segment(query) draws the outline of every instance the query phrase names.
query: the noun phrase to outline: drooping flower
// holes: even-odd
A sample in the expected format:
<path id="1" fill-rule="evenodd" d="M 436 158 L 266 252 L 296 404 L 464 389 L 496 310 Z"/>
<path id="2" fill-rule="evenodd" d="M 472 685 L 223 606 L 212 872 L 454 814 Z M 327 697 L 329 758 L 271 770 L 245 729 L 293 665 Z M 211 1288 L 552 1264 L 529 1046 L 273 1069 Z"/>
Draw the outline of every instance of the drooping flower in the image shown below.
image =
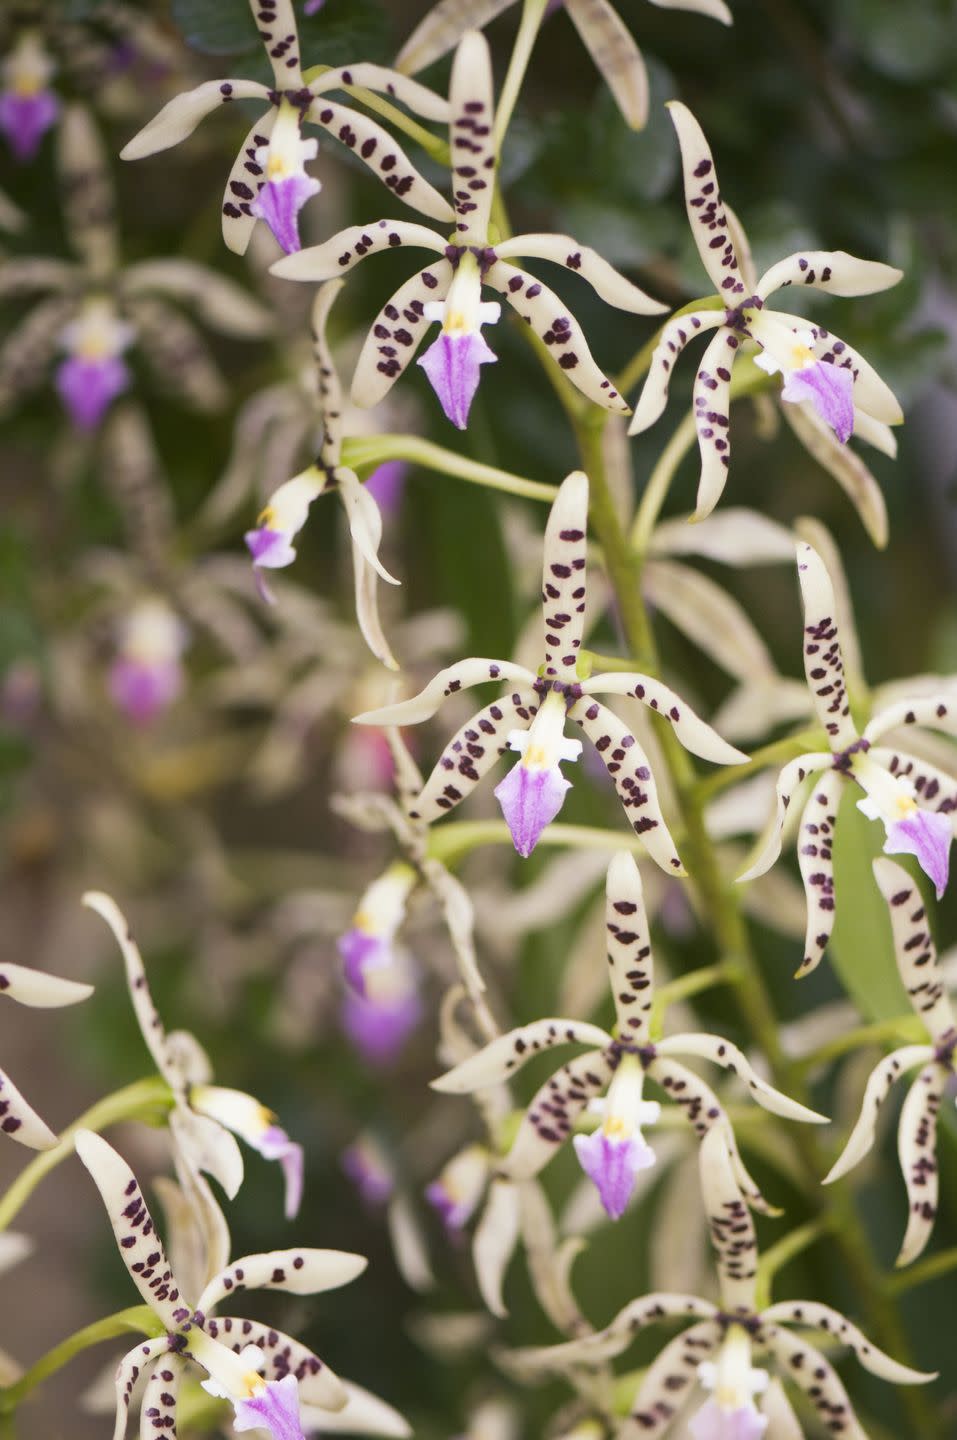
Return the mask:
<path id="1" fill-rule="evenodd" d="M 873 864 L 876 881 L 888 907 L 898 971 L 912 1007 L 928 1033 L 930 1043 L 908 1045 L 894 1050 L 875 1067 L 866 1085 L 860 1116 L 844 1149 L 823 1183 L 832 1183 L 850 1172 L 873 1147 L 880 1108 L 897 1079 L 921 1067 L 901 1109 L 898 1132 L 898 1153 L 908 1195 L 908 1222 L 896 1265 L 908 1265 L 922 1253 L 932 1233 L 937 1211 L 939 1181 L 936 1157 L 937 1114 L 957 1072 L 957 1016 L 948 997 L 921 896 L 911 877 L 896 863 L 879 857 Z"/>
<path id="2" fill-rule="evenodd" d="M 339 939 L 338 948 L 343 961 L 346 981 L 358 995 L 367 996 L 367 971 L 387 968 L 394 960 L 394 945 L 396 934 L 404 919 L 408 897 L 417 880 L 416 872 L 404 862 L 396 862 L 368 887 L 360 901 L 351 928 Z"/>
<path id="3" fill-rule="evenodd" d="M 122 954 L 132 1005 L 144 1040 L 158 1070 L 173 1094 L 173 1107 L 169 1122 L 172 1144 L 191 1172 L 202 1171 L 213 1176 L 232 1199 L 243 1180 L 243 1159 L 232 1133 L 237 1134 L 266 1158 L 279 1160 L 285 1177 L 287 1219 L 296 1216 L 302 1199 L 303 1151 L 276 1123 L 276 1116 L 253 1097 L 238 1091 L 210 1084 L 210 1062 L 194 1037 L 187 1032 L 166 1033 L 153 1003 L 142 959 L 124 916 L 109 895 L 89 891 L 82 902 L 104 920 L 113 933 Z"/>
<path id="4" fill-rule="evenodd" d="M 121 151 L 121 159 L 140 159 L 176 145 L 189 136 L 204 117 L 219 106 L 250 99 L 261 100 L 269 107 L 248 132 L 231 170 L 222 204 L 222 228 L 225 244 L 236 253 L 245 254 L 257 218 L 266 221 L 283 250 L 298 250 L 298 211 L 319 189 L 319 182 L 306 175 L 303 163 L 316 157 L 318 141 L 301 139 L 302 125 L 315 125 L 339 138 L 403 202 L 437 220 L 451 219 L 450 206 L 419 173 L 386 129 L 360 111 L 329 98 L 330 93 L 357 87 L 388 94 L 428 120 L 447 121 L 448 103 L 417 82 L 379 65 L 363 63 L 330 69 L 307 82 L 303 76 L 293 0 L 252 0 L 251 7 L 274 75 L 273 88 L 247 79 L 210 80 L 170 101 Z"/>
<path id="5" fill-rule="evenodd" d="M 881 820 L 885 830 L 884 853 L 913 853 L 941 896 L 948 881 L 950 845 L 957 819 L 957 781 L 918 756 L 877 743 L 888 733 L 906 725 L 920 725 L 954 734 L 957 723 L 957 691 L 902 700 L 886 706 L 859 732 L 850 713 L 833 588 L 825 565 L 813 546 L 802 541 L 797 546 L 798 569 L 804 608 L 804 665 L 814 707 L 831 749 L 802 755 L 784 765 L 777 782 L 777 806 L 755 860 L 738 879 L 745 881 L 767 872 L 780 853 L 784 820 L 794 794 L 808 775 L 817 777 L 799 821 L 798 861 L 809 910 L 804 956 L 797 974 L 809 974 L 821 960 L 833 927 L 836 906 L 833 849 L 837 810 L 844 786 L 852 782 L 864 793 L 857 806 L 870 818 Z"/>
<path id="6" fill-rule="evenodd" d="M 700 1147 L 701 1186 L 720 1280 L 720 1304 L 691 1295 L 656 1292 L 629 1302 L 607 1326 L 580 1339 L 546 1348 L 518 1352 L 526 1369 L 555 1373 L 577 1364 L 593 1365 L 623 1353 L 641 1330 L 664 1319 L 694 1322 L 666 1345 L 645 1372 L 623 1431 L 657 1440 L 668 1433 L 678 1437 L 672 1423 L 696 1376 L 709 1398 L 688 1424 L 693 1440 L 758 1440 L 767 1430 L 769 1414 L 759 1412 L 754 1397 L 772 1395 L 767 1373 L 751 1363 L 756 1355 L 774 1364 L 784 1379 L 801 1388 L 829 1432 L 863 1436 L 844 1386 L 829 1360 L 804 1338 L 808 1331 L 821 1333 L 829 1342 L 849 1347 L 865 1370 L 896 1385 L 928 1383 L 936 1377 L 903 1366 L 882 1352 L 842 1314 L 816 1301 L 784 1301 L 759 1310 L 756 1297 L 757 1245 L 752 1219 L 738 1186 L 733 1156 L 721 1127 L 713 1127 Z"/>
<path id="7" fill-rule="evenodd" d="M 64 979 L 12 963 L 1 963 L 0 968 L 0 996 L 32 1008 L 59 1008 L 75 1004 L 89 997 L 93 990 L 91 985 Z M 4 1070 L 0 1070 L 0 1134 L 6 1135 L 29 1148 L 39 1150 L 47 1149 L 57 1144 L 57 1137 L 26 1101 Z"/>
<path id="8" fill-rule="evenodd" d="M 148 725 L 169 707 L 181 692 L 184 680 L 182 656 L 187 640 L 186 626 L 163 599 L 155 597 L 138 603 L 122 621 L 117 652 L 109 672 L 109 690 L 114 702 L 135 725 Z"/>
<path id="9" fill-rule="evenodd" d="M 256 528 L 246 533 L 245 539 L 252 558 L 259 591 L 268 602 L 273 598 L 261 575 L 265 568 L 285 568 L 297 558 L 293 540 L 305 524 L 314 499 L 333 490 L 339 495 L 348 519 L 352 541 L 356 612 L 360 629 L 372 653 L 389 668 L 398 669 L 381 626 L 378 613 L 376 577 L 398 585 L 379 560 L 378 551 L 382 535 L 382 517 L 373 495 L 341 461 L 343 401 L 339 376 L 326 334 L 329 311 L 345 282 L 336 282 L 320 287 L 311 310 L 318 383 L 318 407 L 323 429 L 316 463 L 277 488 L 258 518 Z"/>
<path id="10" fill-rule="evenodd" d="M 212 1278 L 193 1304 L 182 1292 L 166 1258 L 144 1198 L 130 1167 L 103 1138 L 85 1129 L 76 1136 L 77 1153 L 91 1175 L 104 1201 L 124 1264 L 146 1304 L 161 1323 L 164 1333 L 137 1345 L 121 1360 L 116 1373 L 117 1438 L 123 1439 L 133 1383 L 144 1370 L 149 1370 L 141 1413 L 158 1433 L 175 1433 L 177 1398 L 186 1363 L 192 1361 L 207 1373 L 206 1389 L 233 1404 L 235 1430 L 267 1429 L 275 1440 L 302 1440 L 299 1400 L 333 1412 L 346 1404 L 347 1394 L 342 1384 L 309 1349 L 287 1335 L 263 1323 L 212 1315 L 227 1294 L 243 1289 L 275 1289 L 298 1295 L 312 1294 L 346 1285 L 366 1268 L 365 1258 L 342 1251 L 299 1248 L 241 1257 Z"/>
<path id="11" fill-rule="evenodd" d="M 648 1027 L 654 998 L 653 959 L 639 871 L 631 855 L 623 851 L 613 858 L 607 874 L 606 915 L 610 983 L 618 1019 L 614 1036 L 597 1026 L 563 1018 L 543 1019 L 503 1034 L 432 1084 L 443 1093 L 470 1093 L 508 1078 L 541 1050 L 581 1043 L 590 1048 L 563 1066 L 543 1084 L 529 1105 L 511 1150 L 501 1165 L 503 1175 L 524 1180 L 539 1173 L 570 1135 L 591 1100 L 609 1088 L 601 1110 L 602 1124 L 592 1137 L 577 1136 L 573 1142 L 583 1169 L 596 1186 L 608 1215 L 617 1220 L 628 1204 L 638 1172 L 654 1163 L 654 1155 L 641 1133 L 641 1125 L 656 1123 L 661 1105 L 644 1100 L 643 1085 L 647 1077 L 684 1110 L 700 1137 L 718 1128 L 732 1155 L 735 1171 L 752 1204 L 765 1208 L 759 1192 L 741 1162 L 727 1115 L 707 1085 L 673 1057 L 684 1056 L 704 1058 L 738 1074 L 755 1100 L 771 1112 L 801 1122 L 825 1122 L 825 1118 L 788 1098 L 760 1079 L 741 1050 L 718 1035 L 681 1034 L 653 1041 Z"/>
<path id="12" fill-rule="evenodd" d="M 26 29 L 18 37 L 13 47 L 0 66 L 0 128 L 15 158 L 22 163 L 32 160 L 39 149 L 44 134 L 56 123 L 60 110 L 58 98 L 49 85 L 55 66 L 38 33 Z"/>
<path id="13" fill-rule="evenodd" d="M 492 75 L 488 45 L 479 33 L 471 30 L 460 41 L 453 66 L 450 92 L 455 228 L 453 239 L 420 225 L 383 219 L 344 230 L 325 243 L 279 261 L 272 267 L 275 274 L 300 281 L 323 281 L 344 273 L 370 254 L 402 246 L 434 251 L 438 258 L 402 285 L 381 310 L 365 341 L 352 382 L 352 399 L 363 408 L 378 404 L 413 359 L 431 321 L 441 323 L 441 333 L 420 361 L 451 423 L 464 429 L 479 379 L 480 367 L 496 359 L 480 329 L 498 318 L 500 305 L 482 300 L 482 286 L 491 286 L 533 328 L 570 381 L 595 403 L 624 415 L 629 407 L 594 362 L 581 329 L 558 296 L 530 274 L 508 262 L 520 256 L 548 260 L 580 274 L 606 303 L 634 314 L 656 314 L 665 308 L 640 291 L 594 251 L 565 235 L 529 234 L 497 242 L 490 231 L 490 216 L 496 169 Z"/>
<path id="14" fill-rule="evenodd" d="M 416 698 L 356 716 L 356 723 L 382 726 L 413 724 L 429 719 L 448 695 L 490 681 L 504 681 L 514 688 L 473 715 L 449 742 L 409 813 L 427 824 L 460 803 L 508 748 L 522 756 L 496 793 L 518 852 L 528 856 L 559 809 L 569 784 L 559 766 L 579 754 L 582 743 L 564 737 L 566 719 L 576 723 L 595 746 L 614 782 L 628 818 L 657 863 L 670 874 L 684 873 L 660 808 L 648 758 L 623 722 L 594 697 L 602 692 L 635 697 L 670 723 L 680 741 L 692 752 L 717 763 L 736 763 L 747 757 L 726 743 L 663 683 L 639 672 L 604 673 L 581 680 L 578 670 L 586 597 L 586 540 L 588 481 L 583 472 L 575 472 L 562 483 L 551 510 L 545 534 L 543 578 L 544 662 L 538 675 L 512 662 L 470 658 L 440 672 Z"/>
<path id="15" fill-rule="evenodd" d="M 57 164 L 67 236 L 74 258 L 31 256 L 4 258 L 0 264 L 0 298 L 35 292 L 41 297 L 11 329 L 0 349 L 0 415 L 43 382 L 58 351 L 68 352 L 56 370 L 56 386 L 65 407 L 78 430 L 94 431 L 116 397 L 131 385 L 131 373 L 124 356 L 133 345 L 162 386 L 203 412 L 225 403 L 226 386 L 200 334 L 179 307 L 187 303 L 206 324 L 228 337 L 249 339 L 270 333 L 273 316 L 232 281 L 193 261 L 174 259 L 145 260 L 123 267 L 120 262 L 112 180 L 101 140 L 89 112 L 80 105 L 67 106 L 57 136 Z"/>
<path id="16" fill-rule="evenodd" d="M 446 1164 L 437 1178 L 426 1187 L 425 1195 L 430 1205 L 435 1209 L 447 1231 L 454 1235 L 461 1232 L 477 1208 L 486 1190 L 490 1176 L 492 1157 L 484 1145 L 474 1143 L 457 1152 Z"/>
<path id="17" fill-rule="evenodd" d="M 699 124 L 685 106 L 674 100 L 668 105 L 681 147 L 688 218 L 701 259 L 718 292 L 719 305 L 676 315 L 662 330 L 630 428 L 631 435 L 646 430 L 661 416 L 666 404 L 671 373 L 684 346 L 697 335 L 716 328 L 695 377 L 693 404 L 702 468 L 698 486 L 696 518 L 709 514 L 723 493 L 730 461 L 729 412 L 732 367 L 745 341 L 758 346 L 757 365 L 784 378 L 782 399 L 810 410 L 845 444 L 859 415 L 866 417 L 866 438 L 874 438 L 902 420 L 901 410 L 891 391 L 862 356 L 824 328 L 799 317 L 766 308 L 773 292 L 791 286 L 806 286 L 842 296 L 855 296 L 884 290 L 898 282 L 902 272 L 882 263 L 858 259 L 843 252 L 800 251 L 774 264 L 752 287 L 749 263 L 742 264 L 736 232 L 719 192 L 713 157 Z"/>
<path id="18" fill-rule="evenodd" d="M 649 81 L 641 53 L 610 0 L 556 0 L 564 8 L 612 94 L 627 124 L 638 130 L 647 122 Z M 516 0 L 440 0 L 428 11 L 403 46 L 395 62 L 397 70 L 414 75 L 451 50 L 467 30 L 482 27 L 512 5 Z M 650 0 L 661 7 L 695 11 L 730 25 L 731 13 L 722 0 Z"/>

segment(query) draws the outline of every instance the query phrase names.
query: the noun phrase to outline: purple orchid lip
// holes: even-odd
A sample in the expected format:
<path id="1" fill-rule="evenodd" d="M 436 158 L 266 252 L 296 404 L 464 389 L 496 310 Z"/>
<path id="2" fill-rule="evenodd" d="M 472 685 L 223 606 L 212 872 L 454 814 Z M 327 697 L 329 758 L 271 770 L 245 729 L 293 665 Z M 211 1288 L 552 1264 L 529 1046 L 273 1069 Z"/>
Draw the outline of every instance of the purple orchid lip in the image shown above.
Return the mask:
<path id="1" fill-rule="evenodd" d="M 270 1125 L 255 1143 L 255 1147 L 266 1160 L 278 1160 L 285 1180 L 285 1214 L 287 1219 L 294 1219 L 300 1210 L 304 1184 L 304 1151 L 300 1144 L 292 1140 L 279 1126 Z"/>
<path id="2" fill-rule="evenodd" d="M 344 963 L 344 975 L 347 983 L 356 994 L 363 998 L 367 998 L 366 975 L 367 970 L 385 968 L 392 963 L 391 947 L 382 937 L 368 934 L 354 927 L 342 935 L 337 942 L 337 948 Z"/>
<path id="3" fill-rule="evenodd" d="M 295 1375 L 287 1374 L 281 1380 L 264 1382 L 262 1391 L 250 1398 L 235 1402 L 233 1425 L 237 1432 L 268 1429 L 274 1440 L 304 1440 L 299 1409 L 298 1384 Z"/>
<path id="4" fill-rule="evenodd" d="M 815 361 L 805 368 L 785 373 L 782 397 L 785 401 L 798 403 L 809 401 L 823 420 L 829 425 L 841 443 L 848 442 L 854 428 L 853 377 L 850 370 L 830 363 Z"/>
<path id="5" fill-rule="evenodd" d="M 391 1199 L 395 1187 L 392 1178 L 368 1156 L 363 1142 L 359 1141 L 343 1150 L 340 1160 L 342 1170 L 355 1185 L 363 1202 L 371 1208 L 381 1208 Z"/>
<path id="6" fill-rule="evenodd" d="M 408 462 L 401 460 L 394 460 L 383 463 L 371 474 L 365 484 L 366 491 L 372 495 L 384 516 L 393 515 L 397 510 L 401 501 L 409 468 Z"/>
<path id="7" fill-rule="evenodd" d="M 61 110 L 56 94 L 49 90 L 40 90 L 25 96 L 10 91 L 0 95 L 0 131 L 5 135 L 14 156 L 21 164 L 33 159 L 39 148 L 44 135 L 55 123 Z"/>
<path id="8" fill-rule="evenodd" d="M 174 701 L 182 689 L 182 668 L 178 660 L 167 660 L 149 663 L 120 656 L 114 661 L 109 674 L 109 691 L 114 702 L 135 725 L 147 726 Z"/>
<path id="9" fill-rule="evenodd" d="M 950 848 L 953 836 L 951 818 L 949 814 L 918 809 L 902 819 L 888 825 L 884 850 L 888 854 L 913 854 L 935 888 L 937 898 L 941 900 L 947 887 L 949 876 Z"/>
<path id="10" fill-rule="evenodd" d="M 408 1039 L 419 1023 L 422 1015 L 422 1003 L 415 992 L 411 991 L 388 1001 L 366 1000 L 351 991 L 346 994 L 341 1011 L 341 1023 L 346 1034 L 365 1061 L 375 1067 L 385 1069 L 391 1067 L 398 1059 Z"/>
<path id="11" fill-rule="evenodd" d="M 268 225 L 278 243 L 287 254 L 298 252 L 301 248 L 298 226 L 299 212 L 305 203 L 321 189 L 320 182 L 303 173 L 265 182 L 250 207 L 253 215 L 262 220 Z"/>
<path id="12" fill-rule="evenodd" d="M 297 556 L 287 532 L 263 526 L 246 532 L 244 539 L 253 561 L 256 566 L 271 568 L 282 568 L 292 563 Z"/>
<path id="13" fill-rule="evenodd" d="M 732 1411 L 721 1407 L 712 1397 L 689 1422 L 689 1431 L 695 1440 L 761 1440 L 768 1425 L 768 1418 L 755 1410 L 753 1406 L 741 1406 Z"/>
<path id="14" fill-rule="evenodd" d="M 129 369 L 117 355 L 108 355 L 94 360 L 75 355 L 64 359 L 56 373 L 56 388 L 74 424 L 81 430 L 91 431 L 97 427 L 113 400 L 128 388 L 131 379 Z"/>
<path id="15" fill-rule="evenodd" d="M 494 791 L 511 834 L 516 849 L 523 858 L 528 858 L 537 844 L 544 829 L 558 815 L 571 782 L 563 777 L 557 765 L 546 769 L 531 769 L 519 760 Z"/>
<path id="16" fill-rule="evenodd" d="M 479 383 L 481 365 L 497 361 L 497 357 L 480 334 L 476 332 L 450 335 L 442 332 L 417 363 L 424 369 L 448 419 L 458 428 L 464 430 L 467 426 L 469 411 Z"/>
<path id="17" fill-rule="evenodd" d="M 459 1200 L 454 1200 L 441 1182 L 437 1180 L 430 1183 L 425 1189 L 424 1193 L 427 1201 L 437 1213 L 446 1231 L 451 1235 L 457 1235 L 464 1227 L 472 1212 L 472 1207 Z"/>
<path id="18" fill-rule="evenodd" d="M 633 1194 L 637 1173 L 655 1164 L 655 1153 L 639 1136 L 633 1135 L 625 1139 L 611 1138 L 600 1128 L 588 1136 L 576 1136 L 572 1142 L 583 1170 L 596 1186 L 603 1206 L 611 1219 L 618 1220 L 623 1214 Z"/>

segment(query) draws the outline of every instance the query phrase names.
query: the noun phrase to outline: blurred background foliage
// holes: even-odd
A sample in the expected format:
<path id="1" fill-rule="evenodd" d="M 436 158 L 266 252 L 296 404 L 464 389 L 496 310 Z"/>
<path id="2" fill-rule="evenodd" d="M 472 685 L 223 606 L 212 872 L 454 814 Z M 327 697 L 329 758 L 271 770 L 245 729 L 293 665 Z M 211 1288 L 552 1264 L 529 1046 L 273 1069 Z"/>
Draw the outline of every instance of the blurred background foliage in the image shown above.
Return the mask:
<path id="1" fill-rule="evenodd" d="M 3 422 L 4 515 L 0 543 L 0 815 L 7 957 L 97 979 L 92 1003 L 30 1030 L 17 1071 L 57 1122 L 149 1069 L 110 946 L 76 905 L 84 885 L 112 891 L 135 919 L 161 1013 L 200 1034 L 221 1082 L 259 1094 L 307 1149 L 306 1205 L 296 1223 L 283 1228 L 277 1175 L 254 1157 L 229 1216 L 236 1254 L 298 1240 L 368 1253 L 371 1269 L 361 1283 L 305 1307 L 305 1337 L 340 1371 L 372 1387 L 407 1413 L 424 1440 L 463 1433 L 478 1399 L 510 1388 L 488 1357 L 489 1345 L 551 1339 L 517 1263 L 509 1274 L 510 1319 L 451 1356 L 454 1325 L 427 1326 L 422 1317 L 479 1311 L 467 1246 L 456 1251 L 425 1216 L 438 1289 L 418 1297 L 398 1277 L 381 1219 L 362 1210 L 338 1165 L 342 1149 L 367 1125 L 396 1143 L 405 1182 L 418 1194 L 459 1142 L 466 1102 L 431 1099 L 438 979 L 452 972 L 434 916 L 418 926 L 429 1004 L 417 1037 L 390 1071 L 375 1071 L 341 1037 L 336 939 L 364 886 L 391 855 L 391 842 L 358 834 L 329 807 L 334 791 L 370 786 L 347 723 L 360 682 L 374 668 L 353 628 L 346 529 L 331 502 L 317 506 L 301 538 L 294 582 L 320 599 L 316 666 L 328 668 L 337 699 L 297 718 L 298 758 L 287 784 L 265 786 L 255 760 L 275 709 L 301 670 L 277 665 L 271 682 L 231 704 L 216 702 L 244 662 L 194 632 L 185 693 L 151 729 L 135 734 L 110 707 L 105 678 L 114 641 L 84 560 L 104 546 L 126 551 L 150 587 L 145 549 L 104 480 L 101 440 L 71 433 L 47 382 Z M 957 300 L 957 16 L 950 0 L 733 0 L 734 28 L 636 0 L 620 2 L 650 66 L 653 105 L 644 134 L 628 131 L 560 11 L 544 25 L 506 149 L 502 173 L 513 227 L 570 231 L 675 306 L 708 289 L 687 230 L 667 98 L 685 99 L 710 137 L 726 196 L 748 229 L 759 267 L 801 245 L 844 249 L 901 265 L 907 278 L 888 295 L 819 305 L 898 391 L 907 415 L 898 461 L 870 457 L 890 509 L 891 546 L 876 553 L 843 494 L 782 426 L 769 437 L 749 401 L 738 402 L 728 504 L 751 505 L 785 524 L 812 513 L 831 529 L 847 565 L 869 680 L 956 669 Z M 459 616 L 466 653 L 508 654 L 533 608 L 543 510 L 415 469 L 386 539 L 387 561 L 403 580 L 386 623 L 440 609 Z M 217 413 L 196 414 L 147 386 L 137 355 L 131 358 L 175 516 L 169 555 L 185 572 L 212 550 L 240 558 L 255 496 L 212 537 L 196 522 L 230 455 L 236 418 L 247 397 L 288 373 L 291 352 L 278 342 L 212 342 L 230 397 Z M 243 117 L 217 114 L 179 148 L 134 166 L 114 164 L 123 259 L 180 255 L 210 265 L 269 302 L 261 271 L 223 249 L 218 200 Z M 576 463 L 572 438 L 554 394 L 515 328 L 502 324 L 465 436 L 452 432 L 415 365 L 401 384 L 419 432 L 490 463 L 554 484 Z M 64 1294 L 81 1320 L 130 1302 L 112 1244 L 75 1163 L 54 1179 L 55 1199 L 36 1203 L 58 1266 L 9 1277 L 18 1303 L 3 1307 L 0 1343 L 26 1361 L 56 1338 Z M 678 1199 L 662 1178 L 616 1227 L 599 1228 L 575 1274 L 584 1311 L 599 1323 L 646 1284 L 657 1233 Z M 884 918 L 868 871 L 871 834 L 849 816 L 835 956 L 865 1020 L 881 1014 L 880 977 L 893 979 Z M 410 0 L 330 0 L 300 27 L 306 63 L 389 62 L 425 7 Z M 157 0 L 148 9 L 187 48 L 190 73 L 267 77 L 246 0 Z M 484 953 L 502 1016 L 558 1013 L 569 939 L 601 880 L 569 918 Z M 702 562 L 745 605 L 785 675 L 800 674 L 798 597 L 789 565 L 732 571 Z M 393 210 L 388 197 L 340 145 L 321 139 L 322 196 L 305 213 L 307 243 Z M 904 1295 L 904 1317 L 922 1366 L 943 1372 L 934 1396 L 944 1433 L 957 1434 L 952 1279 Z M 32 167 L 3 162 L 0 184 L 29 217 L 26 228 L 1 240 L 7 254 L 63 255 L 66 244 L 50 140 Z M 858 1196 L 856 1216 L 883 1268 L 890 1269 L 905 1207 L 890 1123 Z M 795 942 L 756 924 L 756 944 L 784 1020 L 841 998 L 833 965 L 794 987 Z M 612 373 L 652 334 L 652 323 L 609 310 L 560 275 L 599 362 Z M 354 341 L 407 270 L 405 257 L 380 256 L 357 271 L 336 309 L 337 340 Z M 710 713 L 729 690 L 724 673 L 661 619 L 666 670 Z M 867 1324 L 824 1242 L 785 1271 L 779 1294 L 825 1296 Z M 80 1417 L 72 1371 L 39 1400 L 22 1434 L 96 1436 L 107 1422 Z M 528 884 L 553 858 L 541 852 L 521 867 L 502 850 L 469 861 L 484 931 L 494 930 L 494 886 Z M 656 927 L 657 952 L 673 975 L 713 958 L 688 915 Z M 942 1117 L 943 1208 L 933 1251 L 957 1244 L 957 1133 L 951 1104 Z M 632 444 L 636 494 L 690 397 L 692 365 L 677 373 L 668 419 Z M 581 773 L 562 818 L 617 825 L 604 785 Z M 854 1372 L 846 1380 L 887 1436 L 904 1434 L 893 1395 Z M 853 1060 L 815 1098 L 848 1126 L 862 1077 Z M 112 156 L 158 104 L 145 83 L 137 114 L 99 115 Z M 250 583 L 246 606 L 257 666 L 283 624 L 260 610 Z M 740 1039 L 731 993 L 714 990 L 698 1008 L 704 1023 Z M 535 1437 L 564 1393 L 558 1385 L 525 1399 L 524 1435 Z M 757 1178 L 801 1220 L 798 1191 L 751 1149 Z M 517 6 L 488 28 L 500 81 L 517 21 Z M 48 21 L 96 24 L 93 0 L 50 0 Z M 309 289 L 292 286 L 282 301 L 289 333 L 307 324 Z M 669 513 L 690 508 L 697 469 L 686 459 L 669 498 Z M 79 665 L 88 700 L 78 712 L 57 680 L 63 665 Z M 571 1191 L 575 1163 L 564 1155 L 547 1178 L 556 1198 Z M 293 925 L 283 901 L 311 891 L 314 919 Z M 953 894 L 937 909 L 940 941 L 954 938 Z M 58 1209 L 73 1193 L 84 1226 L 71 1235 Z M 593 642 L 600 651 L 619 646 L 608 620 Z M 415 740 L 426 763 L 443 729 Z M 443 91 L 448 60 L 423 77 Z M 20 1166 L 7 1147 L 0 1159 L 6 1177 Z M 782 1232 L 762 1221 L 764 1244 Z"/>

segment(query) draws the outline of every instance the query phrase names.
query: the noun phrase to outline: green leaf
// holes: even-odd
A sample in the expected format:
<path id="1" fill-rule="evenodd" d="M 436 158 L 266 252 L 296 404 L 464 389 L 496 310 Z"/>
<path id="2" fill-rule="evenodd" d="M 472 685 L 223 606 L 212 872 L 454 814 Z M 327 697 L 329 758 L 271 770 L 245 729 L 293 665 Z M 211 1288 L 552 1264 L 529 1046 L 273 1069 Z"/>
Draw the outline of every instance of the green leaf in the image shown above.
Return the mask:
<path id="1" fill-rule="evenodd" d="M 182 33 L 187 44 L 204 53 L 214 55 L 227 55 L 248 52 L 260 44 L 257 28 L 246 0 L 172 0 L 172 18 Z"/>
<path id="2" fill-rule="evenodd" d="M 844 987 L 866 1019 L 876 1021 L 908 1013 L 908 1001 L 897 970 L 889 919 L 872 871 L 872 860 L 882 852 L 883 829 L 880 823 L 868 820 L 856 807 L 860 793 L 856 786 L 846 786 L 838 814 L 834 850 L 835 888 L 837 915 L 829 951 L 831 961 Z"/>

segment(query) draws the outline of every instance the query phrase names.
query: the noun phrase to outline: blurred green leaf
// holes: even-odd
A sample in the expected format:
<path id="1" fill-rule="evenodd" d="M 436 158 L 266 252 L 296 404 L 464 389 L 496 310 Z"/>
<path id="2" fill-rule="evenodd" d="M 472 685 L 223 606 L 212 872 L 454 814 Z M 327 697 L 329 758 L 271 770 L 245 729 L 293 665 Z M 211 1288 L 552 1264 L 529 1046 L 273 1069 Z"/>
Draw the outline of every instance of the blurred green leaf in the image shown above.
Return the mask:
<path id="1" fill-rule="evenodd" d="M 172 0 L 172 18 L 191 47 L 209 55 L 228 55 L 247 52 L 259 45 L 259 35 L 247 0 Z"/>
<path id="2" fill-rule="evenodd" d="M 879 822 L 868 820 L 856 807 L 860 793 L 856 786 L 846 786 L 838 815 L 834 847 L 834 887 L 837 900 L 837 916 L 829 949 L 830 959 L 851 998 L 867 1020 L 876 1021 L 908 1013 L 909 1004 L 897 971 L 889 919 L 872 871 L 872 860 L 882 853 L 883 830 Z"/>

